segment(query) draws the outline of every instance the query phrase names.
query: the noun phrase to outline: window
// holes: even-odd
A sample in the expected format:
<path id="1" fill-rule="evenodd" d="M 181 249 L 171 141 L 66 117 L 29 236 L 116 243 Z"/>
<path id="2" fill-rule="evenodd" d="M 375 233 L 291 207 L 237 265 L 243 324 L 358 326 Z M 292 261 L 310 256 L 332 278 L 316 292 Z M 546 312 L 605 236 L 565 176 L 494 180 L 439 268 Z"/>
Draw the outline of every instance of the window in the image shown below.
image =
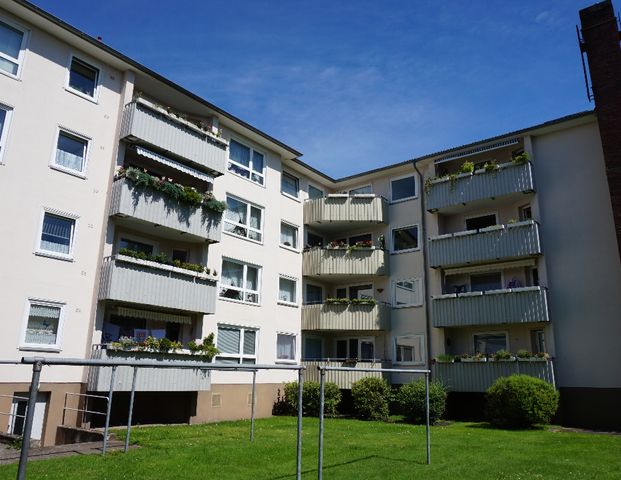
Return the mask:
<path id="1" fill-rule="evenodd" d="M 465 222 L 466 226 L 466 230 L 476 230 L 496 225 L 497 221 L 496 214 L 487 214 L 479 216 L 467 218 Z"/>
<path id="2" fill-rule="evenodd" d="M 366 234 L 361 234 L 349 237 L 345 237 L 336 239 L 333 242 L 346 244 L 352 246 L 356 245 L 358 243 L 367 244 L 370 248 L 372 245 L 372 233 Z"/>
<path id="3" fill-rule="evenodd" d="M 310 284 L 306 284 L 306 304 L 310 305 L 311 304 L 318 304 L 323 302 L 323 290 L 321 286 L 314 285 Z"/>
<path id="4" fill-rule="evenodd" d="M 368 194 L 372 194 L 372 186 L 370 185 L 360 187 L 349 190 L 349 195 Z"/>
<path id="5" fill-rule="evenodd" d="M 297 198 L 299 197 L 299 179 L 288 173 L 283 171 L 281 177 L 281 193 Z"/>
<path id="6" fill-rule="evenodd" d="M 28 314 L 22 347 L 45 348 L 56 349 L 60 349 L 60 329 L 64 304 L 60 303 L 29 300 L 28 307 Z"/>
<path id="7" fill-rule="evenodd" d="M 404 364 L 425 364 L 424 355 L 424 335 L 406 335 L 404 336 L 399 336 L 395 338 L 395 356 L 396 362 Z"/>
<path id="8" fill-rule="evenodd" d="M 228 326 L 218 326 L 217 341 L 217 347 L 220 352 L 216 359 L 220 363 L 229 363 L 255 364 L 257 358 L 256 353 L 257 347 L 258 331 L 254 329 Z"/>
<path id="9" fill-rule="evenodd" d="M 252 266 L 244 263 L 227 260 L 223 260 L 222 264 L 219 297 L 226 298 L 253 304 L 259 304 L 260 298 L 259 290 L 260 280 L 260 267 Z"/>
<path id="10" fill-rule="evenodd" d="M 280 244 L 283 246 L 298 250 L 298 227 L 292 225 L 281 221 Z"/>
<path id="11" fill-rule="evenodd" d="M 490 356 L 500 350 L 508 350 L 506 333 L 499 332 L 501 333 L 487 333 L 475 334 L 473 338 L 474 340 L 474 353 L 482 353 Z"/>
<path id="12" fill-rule="evenodd" d="M 393 202 L 405 200 L 417 197 L 416 188 L 416 176 L 408 176 L 408 177 L 397 179 L 391 181 L 391 199 Z"/>
<path id="13" fill-rule="evenodd" d="M 320 199 L 324 197 L 324 193 L 322 190 L 311 185 L 308 185 L 308 195 L 310 200 Z"/>
<path id="14" fill-rule="evenodd" d="M 60 168 L 83 174 L 86 169 L 86 160 L 88 140 L 69 133 L 62 130 L 60 130 L 58 135 L 57 146 L 53 162 L 54 165 Z"/>
<path id="15" fill-rule="evenodd" d="M 418 225 L 397 228 L 392 230 L 393 252 L 409 251 L 410 250 L 418 249 L 419 245 L 419 232 Z"/>
<path id="16" fill-rule="evenodd" d="M 373 299 L 373 284 L 365 284 L 363 285 L 359 285 L 344 287 L 339 287 L 335 289 L 336 294 L 336 298 L 363 299 Z"/>
<path id="17" fill-rule="evenodd" d="M 188 250 L 173 249 L 172 252 L 172 260 L 174 261 L 178 261 L 182 263 L 184 263 L 188 261 Z"/>
<path id="18" fill-rule="evenodd" d="M 356 358 L 362 360 L 374 360 L 374 342 L 373 338 L 349 338 L 345 339 L 336 339 L 336 350 L 337 358 L 341 359 L 352 358 Z"/>
<path id="19" fill-rule="evenodd" d="M 6 107 L 0 104 L 0 163 L 2 163 L 2 160 L 8 135 L 9 123 L 12 111 L 9 107 Z"/>
<path id="20" fill-rule="evenodd" d="M 125 238 L 121 238 L 119 242 L 119 249 L 127 249 L 132 251 L 145 253 L 147 255 L 152 255 L 154 251 L 154 247 L 153 245 Z"/>
<path id="21" fill-rule="evenodd" d="M 313 337 L 305 337 L 304 342 L 304 360 L 318 360 L 323 358 L 323 342 L 321 338 Z"/>
<path id="22" fill-rule="evenodd" d="M 399 307 L 418 306 L 422 305 L 421 278 L 414 278 L 412 279 L 402 280 L 393 282 L 393 307 Z"/>
<path id="23" fill-rule="evenodd" d="M 42 252 L 50 253 L 55 256 L 68 257 L 72 255 L 75 224 L 76 220 L 73 218 L 68 218 L 45 211 L 42 226 L 39 250 Z"/>
<path id="24" fill-rule="evenodd" d="M 264 186 L 264 168 L 265 164 L 264 155 L 234 140 L 230 140 L 229 147 L 229 160 L 228 169 L 229 171 Z"/>
<path id="25" fill-rule="evenodd" d="M 296 294 L 297 286 L 297 280 L 281 276 L 279 279 L 279 296 L 278 298 L 279 302 L 290 304 L 297 304 L 297 298 Z"/>
<path id="26" fill-rule="evenodd" d="M 529 204 L 519 208 L 519 217 L 520 221 L 525 221 L 533 219 L 532 214 L 532 208 L 530 204 Z"/>
<path id="27" fill-rule="evenodd" d="M 323 246 L 324 239 L 320 236 L 313 233 L 309 231 L 307 231 L 307 241 L 306 246 L 310 248 L 311 247 L 319 247 Z"/>
<path id="28" fill-rule="evenodd" d="M 482 292 L 486 291 L 502 289 L 502 277 L 500 272 L 494 272 L 492 273 L 478 274 L 470 276 L 470 282 L 471 288 L 469 289 L 473 292 Z"/>
<path id="29" fill-rule="evenodd" d="M 296 349 L 296 336 L 293 334 L 282 334 L 278 333 L 277 336 L 277 350 L 276 359 L 279 361 L 295 361 Z"/>
<path id="30" fill-rule="evenodd" d="M 531 341 L 532 351 L 535 353 L 547 353 L 548 351 L 546 347 L 545 334 L 544 330 L 531 330 Z"/>
<path id="31" fill-rule="evenodd" d="M 68 83 L 68 88 L 73 91 L 81 95 L 95 99 L 97 95 L 99 76 L 99 69 L 98 69 L 75 57 L 72 57 L 70 67 Z"/>
<path id="32" fill-rule="evenodd" d="M 227 206 L 224 217 L 224 231 L 238 236 L 261 242 L 262 240 L 262 224 L 263 210 L 262 208 L 251 204 L 231 196 L 226 197 Z"/>
<path id="33" fill-rule="evenodd" d="M 18 75 L 24 48 L 25 32 L 17 27 L 10 25 L 4 21 L 0 21 L 0 70 L 9 74 L 17 78 Z"/>

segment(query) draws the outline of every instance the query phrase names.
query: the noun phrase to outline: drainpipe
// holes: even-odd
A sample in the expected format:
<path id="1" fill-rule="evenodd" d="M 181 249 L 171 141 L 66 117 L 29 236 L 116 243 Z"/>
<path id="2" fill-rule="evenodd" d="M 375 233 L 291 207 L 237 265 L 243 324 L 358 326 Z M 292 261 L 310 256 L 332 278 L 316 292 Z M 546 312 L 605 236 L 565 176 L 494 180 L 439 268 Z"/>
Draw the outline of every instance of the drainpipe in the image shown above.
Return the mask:
<path id="1" fill-rule="evenodd" d="M 427 361 L 428 369 L 431 370 L 431 330 L 430 313 L 428 267 L 427 246 L 427 242 L 425 239 L 427 229 L 426 226 L 426 220 L 425 197 L 423 189 L 424 181 L 423 176 L 417 166 L 416 161 L 413 161 L 413 166 L 417 173 L 419 178 L 419 184 L 421 188 L 420 198 L 422 214 L 421 221 L 423 243 L 422 248 L 424 267 L 425 308 L 426 318 L 426 328 L 427 330 L 426 339 Z"/>

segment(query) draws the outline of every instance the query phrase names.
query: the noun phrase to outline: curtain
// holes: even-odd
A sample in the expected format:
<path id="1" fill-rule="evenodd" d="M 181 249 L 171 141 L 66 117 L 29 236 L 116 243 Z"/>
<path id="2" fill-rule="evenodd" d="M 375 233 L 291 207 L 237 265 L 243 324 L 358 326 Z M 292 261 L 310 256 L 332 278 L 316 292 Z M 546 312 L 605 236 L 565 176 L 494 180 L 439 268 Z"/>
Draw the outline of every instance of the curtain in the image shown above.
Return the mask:
<path id="1" fill-rule="evenodd" d="M 247 266 L 246 282 L 245 289 L 253 291 L 258 291 L 258 269 L 254 267 Z"/>
<path id="2" fill-rule="evenodd" d="M 236 223 L 247 224 L 247 205 L 242 202 L 230 197 L 227 197 L 227 208 L 225 211 L 225 219 L 231 220 Z"/>
<path id="3" fill-rule="evenodd" d="M 261 154 L 257 152 L 253 152 L 253 162 L 252 167 L 253 171 L 254 171 L 260 174 L 263 174 L 264 164 L 264 156 Z"/>
<path id="4" fill-rule="evenodd" d="M 287 335 L 279 334 L 277 337 L 277 359 L 291 360 L 295 360 L 295 336 L 291 335 Z"/>
<path id="5" fill-rule="evenodd" d="M 284 278 L 280 278 L 279 291 L 279 299 L 286 302 L 293 303 L 295 302 L 295 281 Z"/>
<path id="6" fill-rule="evenodd" d="M 250 149 L 231 139 L 229 146 L 230 152 L 230 159 L 244 166 L 249 167 L 250 163 Z"/>
<path id="7" fill-rule="evenodd" d="M 281 224 L 281 230 L 280 243 L 284 245 L 290 246 L 297 249 L 297 228 L 286 224 Z"/>
<path id="8" fill-rule="evenodd" d="M 52 345 L 56 343 L 58 324 L 61 308 L 42 305 L 31 305 L 26 332 L 25 342 L 31 344 L 37 344 Z"/>
<path id="9" fill-rule="evenodd" d="M 250 220 L 250 227 L 259 230 L 261 229 L 261 219 L 262 213 L 260 209 L 255 207 L 251 207 Z"/>
<path id="10" fill-rule="evenodd" d="M 228 285 L 236 287 L 242 287 L 243 279 L 243 265 L 242 265 L 228 261 L 223 261 L 222 268 L 222 278 L 221 283 L 224 285 Z"/>
<path id="11" fill-rule="evenodd" d="M 85 149 L 85 142 L 61 133 L 59 136 L 56 154 L 56 164 L 67 168 L 81 172 L 83 171 L 83 165 Z"/>
<path id="12" fill-rule="evenodd" d="M 218 327 L 218 334 L 217 347 L 221 353 L 239 354 L 240 341 L 241 333 L 239 329 L 228 328 Z"/>
<path id="13" fill-rule="evenodd" d="M 75 222 L 73 220 L 60 217 L 47 213 L 46 213 L 44 217 L 42 232 L 41 247 L 44 250 L 65 254 L 69 254 L 73 227 Z"/>

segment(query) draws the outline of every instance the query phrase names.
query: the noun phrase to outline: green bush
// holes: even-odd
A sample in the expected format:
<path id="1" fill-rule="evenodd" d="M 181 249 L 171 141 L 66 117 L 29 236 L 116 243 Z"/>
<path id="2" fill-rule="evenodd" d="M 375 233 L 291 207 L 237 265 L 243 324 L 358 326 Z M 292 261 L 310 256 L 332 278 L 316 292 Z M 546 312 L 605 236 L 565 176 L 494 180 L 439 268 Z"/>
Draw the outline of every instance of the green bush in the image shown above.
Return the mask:
<path id="1" fill-rule="evenodd" d="M 357 417 L 362 419 L 377 420 L 387 420 L 389 412 L 389 403 L 392 397 L 390 387 L 386 381 L 380 378 L 374 377 L 366 377 L 352 384 L 351 392 L 354 411 Z"/>
<path id="2" fill-rule="evenodd" d="M 527 427 L 537 424 L 548 424 L 558 408 L 559 395 L 552 385 L 540 379 L 524 375 L 514 375 L 500 378 L 486 391 L 486 411 L 488 419 L 492 424 L 509 427 Z"/>
<path id="3" fill-rule="evenodd" d="M 303 398 L 302 402 L 303 412 L 304 416 L 319 416 L 320 398 L 320 386 L 319 382 L 309 381 L 303 383 Z M 338 385 L 332 382 L 326 382 L 324 386 L 324 415 L 335 415 L 339 404 L 341 400 L 341 393 Z M 291 415 L 297 413 L 298 395 L 298 381 L 285 383 L 284 388 L 284 402 L 286 406 L 283 410 Z"/>
<path id="4" fill-rule="evenodd" d="M 407 419 L 419 423 L 424 423 L 426 419 L 425 383 L 424 379 L 420 379 L 401 386 L 396 396 L 396 401 L 402 408 Z M 434 423 L 441 418 L 445 410 L 446 404 L 447 393 L 444 386 L 440 382 L 432 381 L 429 385 L 429 409 L 430 423 Z"/>

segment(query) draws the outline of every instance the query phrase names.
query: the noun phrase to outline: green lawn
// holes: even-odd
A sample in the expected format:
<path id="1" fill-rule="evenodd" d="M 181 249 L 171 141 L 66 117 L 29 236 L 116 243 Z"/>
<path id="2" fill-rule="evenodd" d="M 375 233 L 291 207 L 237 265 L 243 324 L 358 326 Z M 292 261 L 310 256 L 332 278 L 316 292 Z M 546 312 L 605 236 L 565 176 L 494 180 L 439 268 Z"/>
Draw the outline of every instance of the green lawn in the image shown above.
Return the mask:
<path id="1" fill-rule="evenodd" d="M 425 465 L 425 440 L 424 427 L 398 423 L 385 423 L 338 419 L 326 419 L 324 463 L 324 479 L 460 479 L 621 479 L 621 436 L 586 434 L 541 430 L 510 431 L 491 429 L 484 424 L 462 423 L 431 427 L 431 465 Z M 229 479 L 258 480 L 295 479 L 296 427 L 295 417 L 279 417 L 257 421 L 253 445 L 248 442 L 249 421 L 192 426 L 133 428 L 132 437 L 142 448 L 131 450 L 128 454 L 114 453 L 105 456 L 81 456 L 29 463 L 27 475 L 30 479 L 90 480 L 95 479 Z M 317 477 L 317 419 L 304 419 L 303 479 L 312 479 Z M 16 465 L 0 466 L 0 479 L 15 479 Z"/>

